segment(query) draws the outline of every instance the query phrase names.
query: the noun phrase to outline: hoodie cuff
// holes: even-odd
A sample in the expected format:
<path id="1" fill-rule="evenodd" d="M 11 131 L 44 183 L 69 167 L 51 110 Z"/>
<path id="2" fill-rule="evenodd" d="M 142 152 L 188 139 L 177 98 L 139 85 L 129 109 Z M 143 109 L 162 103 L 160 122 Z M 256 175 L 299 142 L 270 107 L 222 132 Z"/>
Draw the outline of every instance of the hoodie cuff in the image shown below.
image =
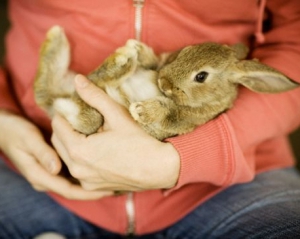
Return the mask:
<path id="1" fill-rule="evenodd" d="M 169 192 L 178 189 L 187 184 L 198 183 L 209 183 L 218 186 L 224 186 L 232 184 L 233 181 L 248 181 L 252 179 L 254 175 L 254 170 L 251 170 L 246 163 L 242 152 L 234 136 L 233 129 L 226 114 L 222 114 L 221 116 L 197 128 L 192 132 L 187 134 L 172 138 L 167 139 L 166 141 L 171 143 L 179 153 L 181 161 L 181 167 L 178 181 L 174 188 L 170 189 L 164 192 Z M 242 169 L 243 174 L 236 175 L 236 168 Z"/>

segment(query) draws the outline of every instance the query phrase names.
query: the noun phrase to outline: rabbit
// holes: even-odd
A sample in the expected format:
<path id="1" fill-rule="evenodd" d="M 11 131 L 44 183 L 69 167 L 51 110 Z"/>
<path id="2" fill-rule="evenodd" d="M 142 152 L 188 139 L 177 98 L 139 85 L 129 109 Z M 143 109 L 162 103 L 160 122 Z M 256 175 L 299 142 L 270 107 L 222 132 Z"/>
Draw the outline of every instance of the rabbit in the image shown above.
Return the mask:
<path id="1" fill-rule="evenodd" d="M 47 112 L 50 118 L 57 112 L 65 117 L 75 130 L 87 135 L 95 133 L 103 124 L 103 118 L 101 114 L 93 108 L 86 104 L 76 93 L 73 81 L 76 73 L 69 70 L 70 58 L 70 46 L 63 29 L 59 26 L 54 26 L 46 33 L 46 38 L 41 47 L 40 51 L 38 67 L 34 82 L 34 95 L 36 103 Z M 144 44 L 134 40 L 128 40 L 125 46 L 119 48 L 112 54 L 96 69 L 87 76 L 92 82 L 102 89 L 116 101 L 127 108 L 133 102 L 141 101 L 155 97 L 162 94 L 159 90 L 156 82 L 157 74 L 158 57 L 154 54 L 153 50 Z"/>
<path id="2" fill-rule="evenodd" d="M 198 126 L 204 124 L 232 107 L 238 93 L 239 84 L 253 91 L 261 93 L 277 93 L 294 89 L 300 85 L 280 72 L 255 60 L 246 60 L 248 53 L 248 47 L 239 43 L 231 46 L 210 42 L 187 46 L 175 52 L 163 53 L 159 56 L 154 53 L 153 49 L 141 42 L 131 39 L 113 53 L 96 69 L 86 76 L 116 101 L 127 108 L 134 120 L 149 134 L 159 140 L 193 131 Z M 103 124 L 103 118 L 101 114 L 81 100 L 74 88 L 73 79 L 76 73 L 69 70 L 70 54 L 70 49 L 68 41 L 62 27 L 54 26 L 47 33 L 46 39 L 41 47 L 38 70 L 35 79 L 34 87 L 35 99 L 38 105 L 48 113 L 50 117 L 56 112 L 62 114 L 70 123 L 75 130 L 87 135 L 95 133 Z"/>
<path id="3" fill-rule="evenodd" d="M 188 46 L 175 53 L 175 56 L 169 56 L 170 60 L 159 69 L 158 78 L 158 84 L 159 88 L 164 95 L 145 101 L 133 103 L 130 107 L 130 112 L 134 119 L 147 131 L 152 133 L 156 138 L 160 139 L 183 134 L 190 132 L 198 126 L 204 124 L 232 107 L 238 93 L 239 84 L 253 91 L 260 93 L 278 93 L 294 89 L 300 85 L 293 81 L 286 76 L 274 69 L 266 65 L 261 63 L 256 59 L 250 60 L 246 60 L 249 50 L 244 44 L 236 44 L 230 47 L 226 45 L 214 43 L 203 43 L 198 45 Z"/>

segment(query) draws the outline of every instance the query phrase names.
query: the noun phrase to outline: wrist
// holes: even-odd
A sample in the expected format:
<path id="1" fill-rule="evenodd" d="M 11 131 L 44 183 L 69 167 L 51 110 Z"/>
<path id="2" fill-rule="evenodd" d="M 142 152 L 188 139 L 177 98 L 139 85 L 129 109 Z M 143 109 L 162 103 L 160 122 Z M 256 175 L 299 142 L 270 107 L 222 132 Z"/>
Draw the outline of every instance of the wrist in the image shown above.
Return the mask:
<path id="1" fill-rule="evenodd" d="M 30 122 L 29 122 L 23 117 L 10 111 L 0 109 L 0 133 L 1 131 L 0 138 L 0 148 L 7 142 L 9 138 L 13 137 L 14 132 L 17 132 L 20 136 L 23 132 L 25 126 L 33 127 L 28 130 L 33 130 L 34 128 Z"/>
<path id="2" fill-rule="evenodd" d="M 0 133 L 1 131 L 0 138 L 0 149 L 3 148 L 3 147 L 7 140 L 8 135 L 9 137 L 9 132 L 7 131 L 10 127 L 11 122 L 12 124 L 12 119 L 15 117 L 13 113 L 7 110 L 0 109 Z"/>
<path id="3" fill-rule="evenodd" d="M 177 183 L 179 177 L 180 171 L 180 157 L 177 151 L 171 143 L 164 143 L 163 148 L 163 163 L 161 167 L 163 171 L 161 182 L 162 182 L 161 188 L 165 189 L 169 189 L 175 186 Z"/>

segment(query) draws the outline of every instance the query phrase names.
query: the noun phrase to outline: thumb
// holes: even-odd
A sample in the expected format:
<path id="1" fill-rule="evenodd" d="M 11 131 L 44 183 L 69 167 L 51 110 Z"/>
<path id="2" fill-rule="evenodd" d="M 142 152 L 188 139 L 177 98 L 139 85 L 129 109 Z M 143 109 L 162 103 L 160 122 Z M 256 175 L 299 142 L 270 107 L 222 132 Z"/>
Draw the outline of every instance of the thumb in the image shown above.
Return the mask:
<path id="1" fill-rule="evenodd" d="M 122 106 L 110 97 L 101 89 L 94 84 L 83 75 L 78 74 L 75 78 L 75 84 L 76 90 L 79 95 L 86 103 L 94 108 L 99 111 L 110 124 L 115 123 L 118 125 L 118 122 L 123 118 L 130 118 L 128 111 Z"/>
<path id="2" fill-rule="evenodd" d="M 41 140 L 34 140 L 37 142 L 31 142 L 32 147 L 33 145 L 32 151 L 31 151 L 34 157 L 48 172 L 52 174 L 56 174 L 60 171 L 62 166 L 61 161 L 53 148 L 45 142 Z"/>

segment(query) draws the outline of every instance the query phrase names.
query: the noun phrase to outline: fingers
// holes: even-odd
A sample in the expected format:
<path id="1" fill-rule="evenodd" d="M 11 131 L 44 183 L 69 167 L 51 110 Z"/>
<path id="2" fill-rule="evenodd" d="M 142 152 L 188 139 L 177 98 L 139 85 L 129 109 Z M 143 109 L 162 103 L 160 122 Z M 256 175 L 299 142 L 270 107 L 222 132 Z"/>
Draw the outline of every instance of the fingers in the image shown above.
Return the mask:
<path id="1" fill-rule="evenodd" d="M 96 183 L 91 182 L 81 181 L 81 187 L 88 191 L 100 190 L 119 191 L 132 191 L 136 192 L 139 191 L 143 191 L 146 189 L 124 183 L 118 183 L 102 182 L 104 183 L 94 182 Z"/>
<path id="2" fill-rule="evenodd" d="M 68 168 L 70 172 L 73 177 L 77 177 L 70 171 L 75 167 L 73 166 L 76 158 L 74 155 L 71 156 L 68 149 L 64 146 L 56 135 L 53 135 L 51 140 L 53 145 L 57 151 L 60 156 L 61 160 L 65 163 Z"/>
<path id="3" fill-rule="evenodd" d="M 76 143 L 71 140 L 74 138 L 79 137 L 80 133 L 76 132 L 67 121 L 67 120 L 58 114 L 54 116 L 52 122 L 52 128 L 55 133 L 60 136 L 62 136 L 67 135 L 68 141 L 66 142 L 69 142 L 71 144 Z"/>
<path id="4" fill-rule="evenodd" d="M 77 160 L 77 155 L 80 155 L 80 151 L 84 144 L 83 140 L 86 139 L 86 136 L 81 134 L 76 131 L 74 131 L 68 122 L 62 116 L 58 115 L 57 115 L 53 118 L 52 123 L 53 132 L 52 136 L 51 141 L 56 151 L 60 157 L 68 167 L 69 168 L 73 166 L 74 160 Z"/>
<path id="5" fill-rule="evenodd" d="M 42 166 L 50 173 L 52 174 L 56 174 L 61 170 L 62 164 L 61 166 L 61 161 L 58 156 L 54 149 L 47 144 L 45 143 L 40 143 L 38 147 L 37 144 L 32 144 L 36 146 L 34 148 L 32 151 L 33 156 L 35 157 L 37 161 L 39 161 Z"/>
<path id="6" fill-rule="evenodd" d="M 111 105 L 116 105 L 117 103 L 107 96 L 105 92 L 96 86 L 84 76 L 82 75 L 77 75 L 75 78 L 75 83 L 76 89 L 81 98 L 90 105 L 101 112 L 105 111 L 102 113 L 109 112 L 110 106 Z"/>
<path id="7" fill-rule="evenodd" d="M 23 151 L 28 153 L 30 155 L 43 166 L 43 168 L 47 170 L 49 173 L 53 174 L 57 174 L 61 169 L 61 161 L 59 157 L 53 148 L 45 142 L 40 132 L 36 130 L 32 130 L 34 131 L 31 131 L 31 135 L 30 140 L 24 140 L 23 144 L 21 147 Z"/>
<path id="8" fill-rule="evenodd" d="M 33 160 L 28 159 L 25 161 L 29 161 L 32 163 L 23 166 L 24 171 L 24 175 L 32 186 L 34 188 L 38 191 L 48 191 L 53 192 L 62 196 L 69 199 L 78 200 L 93 200 L 101 198 L 105 196 L 113 195 L 112 191 L 95 191 L 86 190 L 79 185 L 73 184 L 70 181 L 63 177 L 56 175 L 49 174 L 41 165 L 37 163 Z"/>
<path id="9" fill-rule="evenodd" d="M 52 128 L 54 133 L 52 137 L 52 144 L 53 142 L 53 138 L 54 136 L 59 139 L 59 140 L 65 147 L 74 146 L 78 145 L 81 138 L 85 138 L 85 136 L 79 133 L 73 129 L 66 119 L 59 115 L 55 115 L 53 118 L 52 123 Z"/>
<path id="10" fill-rule="evenodd" d="M 106 120 L 108 120 L 110 125 L 115 126 L 119 126 L 120 117 L 126 119 L 130 118 L 129 114 L 124 107 L 119 104 L 111 98 L 102 90 L 82 75 L 77 75 L 75 78 L 75 83 L 77 92 L 80 96 L 85 102 L 99 111 L 103 115 Z"/>
<path id="11" fill-rule="evenodd" d="M 53 176 L 49 178 L 49 182 L 47 183 L 49 191 L 51 191 L 63 196 L 66 198 L 74 200 L 94 200 L 107 196 L 113 195 L 113 191 L 90 191 L 86 190 L 79 185 L 73 184 L 65 178 L 56 176 L 54 178 Z"/>
<path id="12" fill-rule="evenodd" d="M 62 196 L 68 199 L 77 200 L 94 200 L 107 196 L 113 195 L 113 191 L 96 191 L 86 190 L 79 185 L 73 184 L 65 178 L 58 176 L 49 175 L 48 177 L 44 177 L 42 183 L 45 185 L 38 184 L 34 184 L 34 188 L 39 191 L 48 191 L 53 192 Z"/>
<path id="13" fill-rule="evenodd" d="M 14 117 L 14 121 L 8 121 L 10 127 L 5 128 L 10 130 L 3 131 L 1 127 L 1 132 L 7 135 L 5 152 L 9 155 L 11 161 L 18 170 L 37 191 L 52 191 L 66 198 L 81 200 L 92 200 L 113 194 L 113 192 L 105 191 L 88 191 L 84 189 L 79 185 L 73 184 L 65 178 L 57 175 L 61 168 L 61 162 L 55 151 L 45 142 L 43 137 L 39 130 L 29 122 L 19 117 Z"/>

